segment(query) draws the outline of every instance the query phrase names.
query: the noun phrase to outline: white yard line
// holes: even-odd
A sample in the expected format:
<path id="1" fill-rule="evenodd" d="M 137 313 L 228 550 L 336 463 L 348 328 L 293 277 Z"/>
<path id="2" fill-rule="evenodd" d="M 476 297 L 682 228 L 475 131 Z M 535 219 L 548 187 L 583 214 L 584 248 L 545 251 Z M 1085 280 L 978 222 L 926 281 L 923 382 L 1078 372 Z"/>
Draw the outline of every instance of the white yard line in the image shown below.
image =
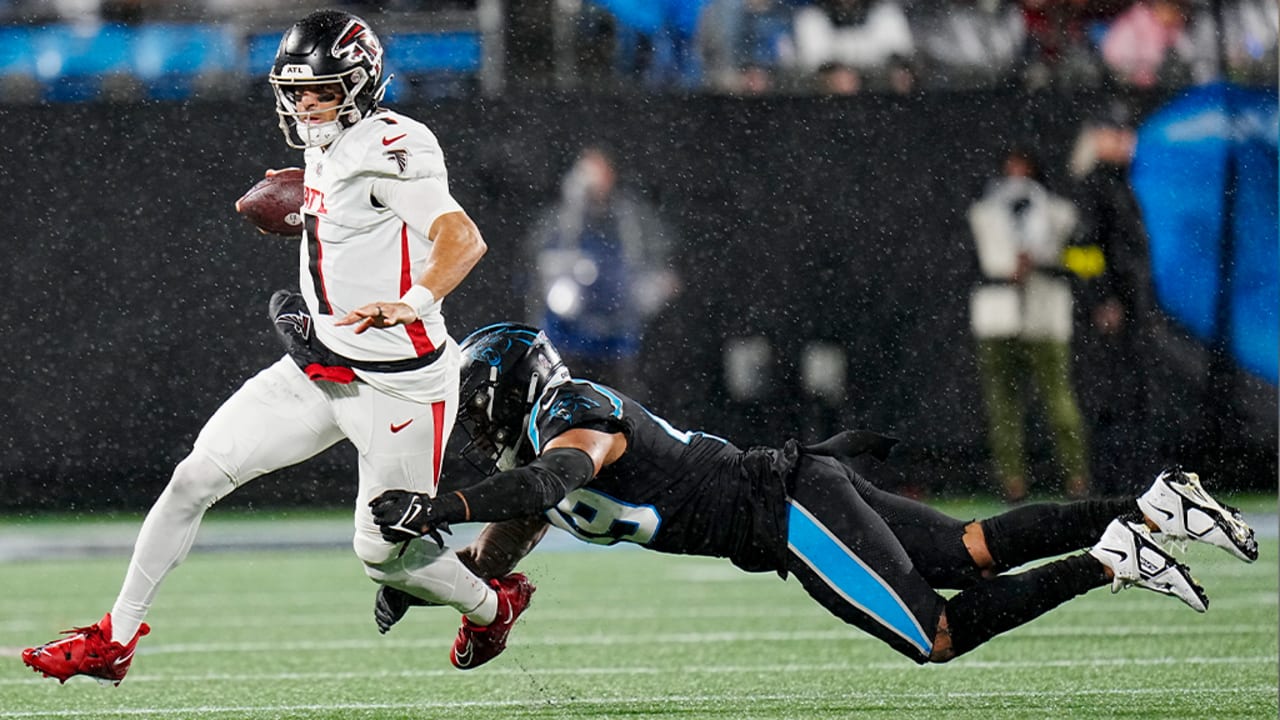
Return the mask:
<path id="1" fill-rule="evenodd" d="M 710 675 L 844 673 L 879 671 L 897 672 L 917 666 L 906 659 L 899 661 L 801 664 L 704 666 L 700 665 L 655 667 L 629 666 L 550 668 L 494 668 L 486 671 L 489 676 L 611 676 L 627 675 L 648 676 L 706 674 Z M 1161 666 L 1274 665 L 1278 662 L 1277 656 L 1253 656 L 1205 657 L 1078 658 L 1074 659 L 993 661 L 961 660 L 943 666 L 927 665 L 919 672 L 938 671 L 950 673 L 970 670 L 1040 670 L 1044 669 L 1157 667 Z M 130 685 L 142 683 L 275 682 L 288 681 L 335 681 L 369 679 L 457 677 L 457 670 L 448 668 L 392 671 L 296 672 L 275 673 L 131 674 L 128 679 Z M 47 679 L 34 677 L 0 679 L 0 685 L 35 685 L 49 683 Z"/>
<path id="2" fill-rule="evenodd" d="M 517 646 L 525 647 L 686 645 L 690 644 L 764 642 L 881 642 L 875 638 L 854 628 L 843 627 L 800 631 L 760 631 L 651 634 L 594 633 L 574 635 L 519 636 Z M 379 651 L 404 648 L 445 647 L 452 641 L 447 637 L 427 639 L 407 635 L 403 638 L 383 637 L 329 641 L 154 643 L 138 649 L 138 657 L 174 654 L 237 653 L 248 652 Z M 1276 626 L 1267 624 L 1205 624 L 1152 626 L 1110 625 L 1025 627 L 1017 629 L 1018 638 L 1140 637 L 1157 636 L 1165 638 L 1219 636 L 1227 635 L 1274 636 Z M 19 648 L 0 648 L 0 655 L 18 656 Z"/>
<path id="3" fill-rule="evenodd" d="M 762 694 L 752 695 L 732 694 L 704 695 L 691 695 L 582 698 L 559 698 L 552 700 L 434 701 L 407 703 L 351 703 L 276 705 L 202 706 L 161 708 L 99 709 L 76 711 L 0 711 L 0 718 L 88 718 L 149 716 L 162 717 L 192 717 L 232 714 L 349 711 L 518 708 L 559 707 L 563 708 L 601 706 L 618 707 L 657 703 L 678 704 L 687 712 L 689 704 L 713 704 L 721 707 L 724 703 L 788 702 L 802 707 L 811 702 L 829 702 L 825 696 L 797 696 L 790 694 Z M 1085 696 L 1114 697 L 1119 700 L 1169 694 L 1169 688 L 1111 688 L 1073 689 L 1054 691 L 911 692 L 840 691 L 839 702 L 860 701 L 928 700 L 932 701 L 1003 698 L 1013 699 L 1066 698 Z M 1212 697 L 1245 693 L 1271 696 L 1275 693 L 1275 685 L 1249 685 L 1208 688 L 1182 688 L 1177 691 L 1179 696 Z"/>
<path id="4" fill-rule="evenodd" d="M 351 627 L 373 629 L 372 610 L 353 615 L 335 608 L 346 603 L 309 602 L 306 597 L 289 598 L 290 612 L 285 616 L 252 614 L 254 607 L 277 607 L 281 602 L 279 593 L 272 593 L 261 603 L 247 602 L 243 595 L 235 602 L 246 615 L 224 615 L 202 618 L 202 626 L 208 628 L 288 627 L 303 628 Z M 795 619 L 826 623 L 833 619 L 826 610 L 816 604 L 793 607 L 779 607 L 759 603 L 752 605 L 700 605 L 695 607 L 645 608 L 627 610 L 626 620 L 658 620 L 681 621 L 733 619 Z M 530 616 L 539 622 L 582 621 L 600 620 L 613 624 L 618 620 L 617 608 L 590 608 L 576 609 L 543 603 L 533 606 Z M 1211 611 L 1216 617 L 1229 610 L 1273 608 L 1280 604 L 1280 596 L 1273 590 L 1211 596 Z M 1111 617 L 1145 616 L 1176 601 L 1153 594 L 1148 596 L 1134 592 L 1106 610 Z M 0 633 L 48 632 L 52 629 L 43 621 L 16 619 L 0 620 Z M 211 607 L 226 607 L 228 603 L 190 603 L 187 597 L 178 597 L 160 605 L 159 613 L 172 617 L 180 611 Z M 1070 612 L 1089 613 L 1097 609 L 1068 605 L 1055 612 L 1057 617 L 1066 617 Z M 404 627 L 412 628 L 415 615 L 426 617 L 432 609 L 416 610 Z M 366 593 L 371 608 L 372 589 Z M 452 612 L 440 609 L 441 614 Z M 14 609 L 14 603 L 5 606 Z"/>

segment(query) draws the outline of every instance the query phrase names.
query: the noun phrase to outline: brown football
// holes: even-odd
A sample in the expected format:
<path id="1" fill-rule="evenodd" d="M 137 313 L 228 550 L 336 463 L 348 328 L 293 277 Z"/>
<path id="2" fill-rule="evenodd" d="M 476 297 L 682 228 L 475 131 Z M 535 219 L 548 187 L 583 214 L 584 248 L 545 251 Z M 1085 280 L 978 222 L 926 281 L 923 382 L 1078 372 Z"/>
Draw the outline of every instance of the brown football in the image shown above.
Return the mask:
<path id="1" fill-rule="evenodd" d="M 303 222 L 301 210 L 303 203 L 303 169 L 290 168 L 264 178 L 248 190 L 235 204 L 236 210 L 257 227 L 265 232 L 285 236 L 301 236 L 303 231 Z"/>

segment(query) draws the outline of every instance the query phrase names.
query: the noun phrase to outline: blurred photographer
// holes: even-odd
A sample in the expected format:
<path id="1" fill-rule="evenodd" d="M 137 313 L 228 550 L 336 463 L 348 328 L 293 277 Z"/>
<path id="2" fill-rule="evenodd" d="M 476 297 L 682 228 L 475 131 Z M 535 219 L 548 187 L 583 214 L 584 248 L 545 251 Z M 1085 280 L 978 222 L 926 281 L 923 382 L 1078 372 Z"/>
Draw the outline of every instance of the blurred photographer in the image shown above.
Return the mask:
<path id="1" fill-rule="evenodd" d="M 1115 102 L 1084 124 L 1075 144 L 1070 166 L 1082 217 L 1082 245 L 1096 252 L 1100 262 L 1094 277 L 1084 284 L 1082 330 L 1077 347 L 1088 382 L 1082 384 L 1082 401 L 1094 440 L 1096 457 L 1108 459 L 1106 463 L 1095 463 L 1094 477 L 1103 492 L 1124 492 L 1138 480 L 1132 475 L 1148 460 L 1151 451 L 1131 441 L 1143 434 L 1147 411 L 1147 374 L 1145 347 L 1153 305 L 1147 237 L 1140 210 L 1129 183 L 1129 171 L 1137 141 L 1129 109 Z"/>
<path id="2" fill-rule="evenodd" d="M 652 204 L 620 185 L 618 168 L 608 149 L 591 144 L 583 149 L 562 181 L 560 203 L 550 208 L 528 238 L 529 267 L 535 268 L 529 305 L 533 321 L 543 327 L 574 367 L 604 382 L 637 384 L 640 376 L 639 358 L 646 326 L 678 289 L 678 279 L 669 261 L 675 237 Z"/>
<path id="3" fill-rule="evenodd" d="M 978 343 L 977 355 L 989 424 L 990 448 L 998 478 L 1010 503 L 1024 500 L 1029 492 L 1025 455 L 1025 404 L 1033 384 L 1051 431 L 1056 457 L 1065 479 L 1065 495 L 1074 498 L 1087 496 L 1089 489 L 1084 433 L 1070 375 L 1073 300 L 1071 282 L 1062 266 L 1063 251 L 1077 224 L 1077 211 L 1069 201 L 1048 191 L 1040 181 L 1040 172 L 1031 151 L 1015 148 L 1004 158 L 1003 175 L 990 183 L 983 197 L 970 207 L 968 217 L 983 278 L 971 294 L 971 326 Z"/>

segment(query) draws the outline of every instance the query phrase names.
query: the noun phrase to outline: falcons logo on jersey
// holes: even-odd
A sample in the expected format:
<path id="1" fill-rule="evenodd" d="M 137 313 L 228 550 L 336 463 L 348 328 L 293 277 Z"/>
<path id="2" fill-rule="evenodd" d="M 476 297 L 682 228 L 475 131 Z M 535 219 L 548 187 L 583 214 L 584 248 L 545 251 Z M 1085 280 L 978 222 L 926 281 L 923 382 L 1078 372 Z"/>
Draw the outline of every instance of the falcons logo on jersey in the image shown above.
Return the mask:
<path id="1" fill-rule="evenodd" d="M 404 172 L 408 164 L 408 151 L 403 149 L 392 149 L 383 154 L 398 165 L 400 174 Z"/>
<path id="2" fill-rule="evenodd" d="M 351 20 L 331 48 L 331 55 L 336 58 L 346 58 L 358 64 L 367 58 L 372 68 L 372 74 L 375 78 L 381 76 L 383 57 L 383 50 L 377 37 L 363 24 L 355 20 Z"/>

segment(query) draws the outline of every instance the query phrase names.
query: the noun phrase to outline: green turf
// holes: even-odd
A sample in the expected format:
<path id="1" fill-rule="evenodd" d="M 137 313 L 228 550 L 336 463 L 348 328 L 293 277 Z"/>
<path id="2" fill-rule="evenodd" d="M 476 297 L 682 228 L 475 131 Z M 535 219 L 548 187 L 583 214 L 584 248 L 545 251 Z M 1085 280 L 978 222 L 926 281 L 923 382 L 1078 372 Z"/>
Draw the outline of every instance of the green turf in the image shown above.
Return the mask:
<path id="1" fill-rule="evenodd" d="M 17 660 L 18 647 L 51 638 L 57 629 L 93 621 L 111 604 L 127 561 L 124 557 L 0 564 L 0 718 L 299 718 L 313 719 L 540 718 L 1106 718 L 1275 718 L 1277 714 L 1277 542 L 1268 539 L 1260 563 L 1245 565 L 1212 548 L 1192 547 L 1185 557 L 1211 595 L 1211 610 L 1200 616 L 1174 599 L 1135 589 L 1114 596 L 1102 588 L 945 666 L 918 667 L 826 614 L 792 581 L 740 572 L 724 561 L 666 556 L 629 549 L 534 554 L 524 566 L 540 587 L 506 654 L 483 668 L 464 673 L 451 669 L 446 655 L 458 621 L 452 609 L 417 609 L 388 636 L 378 636 L 371 619 L 373 589 L 348 551 L 196 553 L 167 581 L 149 618 L 156 630 L 143 640 L 129 678 L 118 688 L 103 688 L 82 677 L 63 685 L 35 676 Z"/>

